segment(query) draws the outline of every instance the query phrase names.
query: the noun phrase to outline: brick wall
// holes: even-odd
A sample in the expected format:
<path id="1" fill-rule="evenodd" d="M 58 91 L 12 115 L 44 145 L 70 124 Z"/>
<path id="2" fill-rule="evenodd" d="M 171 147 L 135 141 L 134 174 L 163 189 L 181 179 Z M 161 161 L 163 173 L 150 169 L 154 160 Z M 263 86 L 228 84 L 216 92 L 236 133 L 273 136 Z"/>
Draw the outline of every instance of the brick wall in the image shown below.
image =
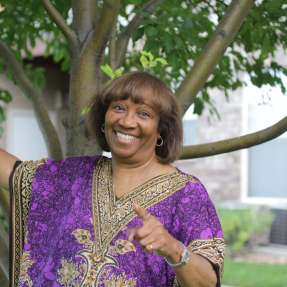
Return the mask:
<path id="1" fill-rule="evenodd" d="M 240 200 L 240 158 L 241 152 L 237 151 L 231 153 L 223 154 L 210 157 L 189 160 L 177 161 L 174 165 L 183 171 L 196 176 L 202 181 L 214 203 L 217 204 L 225 200 Z M 237 91 L 231 93 L 228 103 L 225 97 L 219 90 L 212 93 L 212 99 L 215 103 L 222 120 L 218 120 L 215 116 L 211 116 L 207 108 L 204 112 L 197 120 L 196 143 L 199 144 L 208 143 L 235 137 L 241 136 L 242 124 L 242 89 L 237 89 Z M 208 117 L 210 117 L 210 122 L 209 124 Z"/>

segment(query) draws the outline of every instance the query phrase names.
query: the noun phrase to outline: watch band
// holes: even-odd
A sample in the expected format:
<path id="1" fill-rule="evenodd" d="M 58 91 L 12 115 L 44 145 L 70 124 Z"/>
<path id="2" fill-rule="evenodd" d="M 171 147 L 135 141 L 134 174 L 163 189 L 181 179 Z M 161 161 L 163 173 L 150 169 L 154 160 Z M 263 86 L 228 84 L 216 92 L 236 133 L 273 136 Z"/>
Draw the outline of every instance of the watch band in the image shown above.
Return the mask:
<path id="1" fill-rule="evenodd" d="M 169 262 L 166 258 L 167 257 L 164 257 L 166 262 L 172 267 L 176 267 L 174 268 L 180 267 L 185 265 L 189 262 L 190 258 L 190 254 L 187 249 L 185 245 L 179 241 L 179 242 L 182 246 L 183 247 L 183 251 L 181 255 L 181 261 L 179 263 L 173 264 Z"/>

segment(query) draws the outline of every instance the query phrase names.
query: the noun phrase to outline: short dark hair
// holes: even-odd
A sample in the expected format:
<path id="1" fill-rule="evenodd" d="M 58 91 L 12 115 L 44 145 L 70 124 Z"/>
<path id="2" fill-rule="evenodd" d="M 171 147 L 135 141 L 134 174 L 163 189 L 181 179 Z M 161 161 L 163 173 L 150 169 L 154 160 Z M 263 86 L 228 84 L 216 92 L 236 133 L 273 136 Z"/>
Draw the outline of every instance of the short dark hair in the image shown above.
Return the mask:
<path id="1" fill-rule="evenodd" d="M 105 116 L 109 106 L 113 102 L 120 99 L 124 100 L 129 99 L 135 103 L 143 103 L 148 95 L 153 106 L 160 117 L 158 129 L 162 138 L 163 142 L 162 146 L 156 146 L 155 151 L 157 156 L 158 162 L 165 164 L 172 163 L 178 158 L 182 145 L 183 134 L 182 121 L 182 115 L 181 110 L 175 95 L 165 82 L 160 79 L 145 72 L 128 72 L 112 81 L 106 85 L 98 92 L 94 96 L 89 103 L 89 110 L 86 116 L 86 124 L 89 134 L 97 140 L 101 148 L 105 151 L 111 151 L 106 140 L 105 135 L 102 131 L 101 128 L 105 121 Z"/>

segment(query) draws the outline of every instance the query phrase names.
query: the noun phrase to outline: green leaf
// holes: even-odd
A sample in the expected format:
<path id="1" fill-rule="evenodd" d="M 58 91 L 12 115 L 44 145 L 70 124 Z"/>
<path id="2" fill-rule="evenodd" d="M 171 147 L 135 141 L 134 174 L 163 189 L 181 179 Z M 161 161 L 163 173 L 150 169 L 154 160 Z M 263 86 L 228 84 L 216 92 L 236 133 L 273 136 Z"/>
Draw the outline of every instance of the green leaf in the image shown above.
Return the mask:
<path id="1" fill-rule="evenodd" d="M 87 108 L 87 107 L 83 109 L 81 113 L 83 115 L 85 115 L 89 112 L 90 108 Z"/>
<path id="2" fill-rule="evenodd" d="M 156 58 L 155 61 L 159 62 L 164 65 L 168 65 L 168 62 L 163 58 Z"/>
<path id="3" fill-rule="evenodd" d="M 132 35 L 132 41 L 135 42 L 143 37 L 145 29 L 145 27 L 140 28 L 136 29 Z"/>
<path id="4" fill-rule="evenodd" d="M 158 53 L 160 46 L 159 42 L 156 40 L 147 40 L 143 49 L 143 50 L 148 51 L 149 51 L 154 55 Z"/>
<path id="5" fill-rule="evenodd" d="M 123 73 L 121 69 L 118 69 L 116 70 L 114 76 L 115 74 L 115 78 L 116 78 L 122 75 L 122 73 Z"/>
<path id="6" fill-rule="evenodd" d="M 107 63 L 105 66 L 101 66 L 102 71 L 108 75 L 111 79 L 114 79 L 115 76 L 111 68 Z"/>
<path id="7" fill-rule="evenodd" d="M 169 63 L 169 65 L 173 67 L 173 69 L 177 69 L 180 63 L 180 58 L 174 54 L 172 54 L 168 57 Z"/>
<path id="8" fill-rule="evenodd" d="M 176 44 L 178 48 L 182 47 L 184 43 L 182 39 L 179 37 L 175 36 L 174 39 Z"/>
<path id="9" fill-rule="evenodd" d="M 140 52 L 141 54 L 145 56 L 148 56 L 150 61 L 151 61 L 155 58 L 154 57 L 151 52 L 141 51 Z"/>
<path id="10" fill-rule="evenodd" d="M 157 66 L 157 62 L 153 61 L 155 62 L 150 62 L 149 66 L 152 67 L 153 67 Z"/>
<path id="11" fill-rule="evenodd" d="M 1 123 L 6 120 L 5 113 L 4 114 L 4 110 L 0 105 L 0 123 Z"/>
<path id="12" fill-rule="evenodd" d="M 147 59 L 143 54 L 140 58 L 141 63 L 144 69 L 145 67 L 146 69 L 146 67 L 149 63 L 148 59 Z"/>
<path id="13" fill-rule="evenodd" d="M 62 71 L 66 71 L 69 70 L 70 66 L 70 57 L 66 57 L 64 61 L 61 63 L 61 67 Z"/>
<path id="14" fill-rule="evenodd" d="M 146 30 L 146 34 L 150 37 L 156 36 L 158 34 L 158 30 L 157 28 L 153 26 L 149 26 Z"/>
<path id="15" fill-rule="evenodd" d="M 272 50 L 272 46 L 269 38 L 267 34 L 264 38 L 262 45 L 262 47 L 261 51 L 263 55 L 268 55 L 271 51 L 272 53 L 273 48 Z"/>
<path id="16" fill-rule="evenodd" d="M 169 53 L 173 51 L 175 47 L 175 42 L 173 36 L 167 33 L 164 33 L 161 37 L 161 38 L 163 42 L 163 44 L 167 52 Z"/>
<path id="17" fill-rule="evenodd" d="M 6 103 L 8 103 L 12 101 L 12 97 L 9 91 L 7 90 L 5 90 L 0 87 L 0 100 L 1 100 Z"/>
<path id="18" fill-rule="evenodd" d="M 193 23 L 191 19 L 187 17 L 186 17 L 184 21 L 185 25 L 186 28 L 191 29 L 193 28 Z"/>
<path id="19" fill-rule="evenodd" d="M 198 98 L 196 98 L 194 102 L 194 112 L 192 113 L 196 114 L 201 115 L 203 111 L 204 107 L 204 105 L 202 101 Z"/>

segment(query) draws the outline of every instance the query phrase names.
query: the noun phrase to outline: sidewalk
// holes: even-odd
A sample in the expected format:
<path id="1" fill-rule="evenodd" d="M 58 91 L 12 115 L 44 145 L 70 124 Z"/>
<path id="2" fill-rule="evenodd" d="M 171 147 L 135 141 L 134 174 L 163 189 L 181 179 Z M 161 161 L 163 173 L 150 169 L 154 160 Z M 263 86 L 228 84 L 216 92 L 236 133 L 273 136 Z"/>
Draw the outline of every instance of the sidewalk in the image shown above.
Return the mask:
<path id="1" fill-rule="evenodd" d="M 235 260 L 239 262 L 259 263 L 278 264 L 287 264 L 287 246 L 279 245 L 275 245 L 271 244 L 273 245 L 255 247 L 251 253 L 245 256 L 236 258 Z"/>

